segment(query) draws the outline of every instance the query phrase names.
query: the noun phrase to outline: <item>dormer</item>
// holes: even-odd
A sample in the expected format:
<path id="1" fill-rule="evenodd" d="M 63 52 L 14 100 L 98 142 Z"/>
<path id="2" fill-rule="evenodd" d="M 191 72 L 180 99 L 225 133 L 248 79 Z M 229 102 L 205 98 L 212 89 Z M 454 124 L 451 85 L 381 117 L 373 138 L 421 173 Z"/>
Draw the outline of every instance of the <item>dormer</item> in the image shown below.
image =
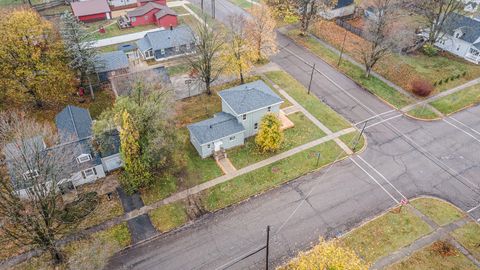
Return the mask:
<path id="1" fill-rule="evenodd" d="M 453 36 L 458 39 L 459 39 L 464 36 L 465 33 L 459 28 L 460 29 L 455 30 Z"/>

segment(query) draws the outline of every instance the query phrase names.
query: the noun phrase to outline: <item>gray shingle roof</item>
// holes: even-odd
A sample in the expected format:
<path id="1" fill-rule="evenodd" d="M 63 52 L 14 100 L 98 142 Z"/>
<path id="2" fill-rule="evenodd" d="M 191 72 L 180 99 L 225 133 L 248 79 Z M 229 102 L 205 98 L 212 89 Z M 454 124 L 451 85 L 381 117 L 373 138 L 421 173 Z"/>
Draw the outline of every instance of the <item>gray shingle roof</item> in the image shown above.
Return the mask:
<path id="1" fill-rule="evenodd" d="M 87 109 L 85 109 L 70 105 L 69 105 L 60 112 L 60 113 L 55 116 L 55 122 L 57 127 L 61 142 L 64 143 L 73 141 L 83 139 L 92 135 L 91 130 L 92 120 L 90 115 Z"/>
<path id="2" fill-rule="evenodd" d="M 469 43 L 473 43 L 480 38 L 480 21 L 478 21 L 469 17 L 464 16 L 459 14 L 453 13 L 445 22 L 446 31 L 449 35 L 453 36 L 455 30 L 460 29 L 464 34 L 460 39 L 465 41 Z"/>
<path id="3" fill-rule="evenodd" d="M 84 16 L 102 13 L 106 13 L 111 11 L 109 6 L 107 2 L 107 0 L 89 0 L 85 1 L 79 1 L 71 2 L 71 7 L 75 16 Z"/>
<path id="4" fill-rule="evenodd" d="M 101 72 L 106 72 L 118 70 L 120 69 L 124 69 L 129 67 L 129 62 L 125 52 L 124 52 L 120 50 L 118 51 L 108 52 L 99 54 L 97 58 L 99 63 L 96 66 L 96 71 L 100 73 Z"/>
<path id="5" fill-rule="evenodd" d="M 238 115 L 264 108 L 276 104 L 284 102 L 277 94 L 270 89 L 270 87 L 260 80 L 249 83 L 245 84 L 222 91 L 217 94 L 234 110 L 234 112 Z"/>
<path id="6" fill-rule="evenodd" d="M 354 5 L 354 0 L 338 0 L 338 1 L 335 7 L 333 8 L 336 9 L 341 8 L 352 5 L 353 3 Z"/>
<path id="7" fill-rule="evenodd" d="M 239 133 L 245 131 L 244 127 L 243 127 L 233 115 L 227 113 L 221 112 L 218 113 L 212 118 L 196 123 L 189 125 L 188 128 L 192 136 L 201 144 L 209 143 L 216 140 L 227 137 L 231 135 Z"/>
<path id="8" fill-rule="evenodd" d="M 172 29 L 162 30 L 155 31 L 147 33 L 144 37 L 137 42 L 137 46 L 143 51 L 145 51 L 151 48 L 155 51 L 158 50 L 165 49 L 188 44 L 194 42 L 194 38 L 192 30 L 188 26 L 184 25 Z"/>
<path id="9" fill-rule="evenodd" d="M 47 149 L 46 148 L 43 138 L 41 136 L 37 136 L 32 138 L 24 140 L 21 142 L 13 142 L 6 144 L 3 150 L 6 160 L 10 160 L 19 157 L 21 153 L 26 153 L 27 155 L 30 153 L 34 153 L 43 150 Z"/>
<path id="10" fill-rule="evenodd" d="M 133 10 L 127 12 L 127 16 L 131 17 L 140 16 L 141 16 L 147 13 L 153 9 L 158 9 L 160 10 L 166 7 L 157 3 L 151 2 L 148 3 Z"/>

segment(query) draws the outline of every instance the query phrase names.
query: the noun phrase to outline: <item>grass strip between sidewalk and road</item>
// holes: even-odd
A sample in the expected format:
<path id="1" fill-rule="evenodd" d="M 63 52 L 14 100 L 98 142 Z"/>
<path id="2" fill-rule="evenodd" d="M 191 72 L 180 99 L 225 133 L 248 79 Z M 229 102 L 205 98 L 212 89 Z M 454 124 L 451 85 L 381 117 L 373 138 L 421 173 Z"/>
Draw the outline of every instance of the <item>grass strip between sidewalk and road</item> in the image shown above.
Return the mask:
<path id="1" fill-rule="evenodd" d="M 463 109 L 480 103 L 480 84 L 478 84 L 457 92 L 441 98 L 434 101 L 429 104 L 431 105 L 444 114 L 451 114 Z"/>
<path id="2" fill-rule="evenodd" d="M 347 60 L 343 59 L 340 66 L 337 68 L 361 86 L 393 106 L 399 109 L 411 104 L 415 101 L 414 99 L 401 93 L 384 82 L 372 75 L 369 78 L 365 77 L 365 71 Z M 305 47 L 331 65 L 336 66 L 339 59 L 338 55 L 324 46 L 313 37 L 309 36 L 303 37 L 299 35 L 299 30 L 292 30 L 287 33 L 288 36 L 298 44 Z"/>
<path id="3" fill-rule="evenodd" d="M 480 260 L 480 225 L 474 222 L 470 222 L 452 232 L 451 235 L 464 247 L 478 260 Z"/>
<path id="4" fill-rule="evenodd" d="M 442 226 L 451 223 L 465 216 L 463 213 L 452 205 L 444 201 L 432 198 L 418 198 L 411 201 L 411 205 L 436 223 L 437 225 Z"/>

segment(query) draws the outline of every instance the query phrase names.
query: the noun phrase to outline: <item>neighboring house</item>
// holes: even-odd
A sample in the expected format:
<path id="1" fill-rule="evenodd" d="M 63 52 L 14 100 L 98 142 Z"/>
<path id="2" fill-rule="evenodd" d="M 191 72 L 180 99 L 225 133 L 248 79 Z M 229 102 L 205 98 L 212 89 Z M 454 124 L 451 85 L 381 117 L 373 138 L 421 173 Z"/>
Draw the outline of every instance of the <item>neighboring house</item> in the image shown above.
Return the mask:
<path id="1" fill-rule="evenodd" d="M 100 53 L 98 56 L 98 63 L 96 67 L 96 71 L 98 75 L 99 80 L 102 82 L 108 81 L 114 76 L 122 74 L 128 73 L 129 69 L 129 61 L 127 55 L 123 51 L 119 50 L 119 51 L 108 52 L 104 53 Z"/>
<path id="2" fill-rule="evenodd" d="M 49 152 L 58 151 L 64 155 L 66 160 L 62 160 L 62 178 L 57 184 L 62 192 L 66 192 L 76 187 L 96 180 L 105 176 L 106 172 L 122 167 L 122 162 L 119 155 L 119 143 L 118 134 L 112 134 L 112 141 L 117 141 L 108 153 L 100 153 L 92 149 L 92 134 L 91 132 L 92 120 L 87 109 L 80 108 L 75 106 L 69 105 L 55 117 L 55 123 L 57 127 L 60 140 L 59 144 L 48 148 L 41 137 L 36 137 L 26 141 L 24 144 L 35 146 L 36 152 L 48 155 Z M 17 145 L 11 143 L 6 146 L 4 151 L 11 180 L 14 187 L 21 197 L 25 197 L 27 192 L 29 178 L 39 176 L 36 170 L 23 172 L 19 171 L 18 166 L 14 166 L 13 162 L 20 152 Z"/>
<path id="3" fill-rule="evenodd" d="M 245 138 L 253 136 L 257 134 L 261 120 L 266 114 L 271 113 L 278 114 L 283 100 L 262 81 L 259 80 L 222 91 L 218 93 L 222 102 L 222 112 L 215 114 L 213 118 L 189 125 L 190 140 L 202 158 L 214 155 L 220 151 L 243 145 Z"/>
<path id="4" fill-rule="evenodd" d="M 443 37 L 439 41 L 435 43 L 436 46 L 442 49 L 465 59 L 476 64 L 480 64 L 480 21 L 458 14 L 453 14 L 446 20 L 445 24 L 447 29 L 445 32 Z M 428 35 L 428 32 L 425 32 L 424 35 Z"/>
<path id="5" fill-rule="evenodd" d="M 138 58 L 138 49 L 136 45 L 134 44 L 121 44 L 117 46 L 117 50 L 122 51 L 123 51 L 129 60 L 133 60 Z"/>
<path id="6" fill-rule="evenodd" d="M 326 11 L 321 11 L 320 14 L 323 17 L 327 19 L 332 19 L 349 16 L 354 14 L 356 6 L 355 5 L 354 0 L 338 0 L 338 1 L 334 8 L 331 9 Z"/>
<path id="7" fill-rule="evenodd" d="M 108 0 L 108 4 L 111 6 L 112 10 L 116 10 L 132 8 L 144 5 L 151 2 L 166 6 L 166 0 Z"/>
<path id="8" fill-rule="evenodd" d="M 480 0 L 463 0 L 463 1 L 465 4 L 464 11 L 468 12 L 473 13 L 477 11 L 480 4 Z"/>
<path id="9" fill-rule="evenodd" d="M 103 20 L 112 18 L 110 8 L 106 0 L 87 0 L 83 1 L 71 2 L 71 7 L 74 15 L 81 21 L 85 22 L 89 22 Z"/>
<path id="10" fill-rule="evenodd" d="M 147 33 L 143 38 L 137 41 L 137 45 L 139 53 L 144 60 L 154 59 L 158 61 L 164 60 L 170 58 L 195 52 L 195 40 L 193 32 L 187 25 L 183 25 L 178 27 L 164 30 L 160 30 Z"/>
<path id="11" fill-rule="evenodd" d="M 167 0 L 137 0 L 137 6 L 141 6 L 145 5 L 149 3 L 154 3 L 159 4 L 165 6 L 167 5 Z"/>
<path id="12" fill-rule="evenodd" d="M 166 6 L 158 4 L 154 2 L 150 2 L 133 10 L 127 12 L 126 15 L 127 16 L 126 20 L 130 22 L 130 25 L 133 27 L 141 25 L 156 24 L 157 26 L 167 28 L 172 27 L 176 27 L 178 24 L 178 19 L 176 14 L 173 10 Z"/>

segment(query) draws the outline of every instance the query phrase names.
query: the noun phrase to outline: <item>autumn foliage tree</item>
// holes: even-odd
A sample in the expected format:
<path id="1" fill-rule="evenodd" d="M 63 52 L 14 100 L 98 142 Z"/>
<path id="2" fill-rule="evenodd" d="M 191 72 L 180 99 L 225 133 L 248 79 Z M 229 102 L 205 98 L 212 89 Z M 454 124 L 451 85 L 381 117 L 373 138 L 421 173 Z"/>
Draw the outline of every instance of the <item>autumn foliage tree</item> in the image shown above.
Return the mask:
<path id="1" fill-rule="evenodd" d="M 247 21 L 247 28 L 246 32 L 249 39 L 251 51 L 252 49 L 256 55 L 256 61 L 259 62 L 267 58 L 277 52 L 276 34 L 275 30 L 276 24 L 274 17 L 270 8 L 266 5 L 261 5 L 252 7 L 251 12 L 252 17 Z"/>
<path id="2" fill-rule="evenodd" d="M 319 244 L 309 251 L 301 254 L 296 258 L 285 265 L 279 268 L 279 270 L 295 270 L 324 269 L 334 269 L 357 270 L 369 270 L 369 265 L 363 261 L 356 255 L 354 251 L 342 246 L 336 240 L 327 242 L 322 239 Z"/>
<path id="3" fill-rule="evenodd" d="M 265 115 L 261 121 L 259 131 L 255 139 L 257 145 L 262 152 L 273 152 L 277 150 L 281 147 L 284 140 L 284 135 L 281 129 L 281 123 L 277 116 L 272 113 Z"/>
<path id="4" fill-rule="evenodd" d="M 25 104 L 33 103 L 38 107 L 43 107 L 46 103 L 53 104 L 65 100 L 67 95 L 73 88 L 73 75 L 66 63 L 64 47 L 59 34 L 51 23 L 44 19 L 35 11 L 28 9 L 16 9 L 2 14 L 0 21 L 0 33 L 2 33 L 2 42 L 0 42 L 0 85 L 4 93 L 1 102 L 14 102 Z"/>
<path id="5" fill-rule="evenodd" d="M 120 131 L 121 150 L 120 151 L 124 165 L 124 175 L 122 175 L 121 180 L 122 185 L 128 193 L 134 193 L 141 187 L 149 183 L 151 179 L 151 175 L 149 169 L 142 160 L 142 155 L 139 143 L 140 135 L 130 115 L 126 110 L 121 115 L 122 119 L 122 123 Z"/>
<path id="6" fill-rule="evenodd" d="M 240 80 L 243 85 L 244 82 L 244 75 L 250 71 L 253 66 L 254 56 L 255 58 L 254 52 L 249 48 L 248 43 L 248 37 L 246 31 L 246 19 L 243 15 L 235 14 L 229 17 L 229 22 L 230 30 L 228 34 L 228 40 L 226 44 L 225 61 L 229 63 L 226 67 L 226 72 L 234 75 L 238 75 Z"/>
<path id="7" fill-rule="evenodd" d="M 319 14 L 328 10 L 332 8 L 337 4 L 338 0 L 288 0 L 293 2 L 298 13 L 298 17 L 301 23 L 300 30 L 301 35 L 305 35 L 308 31 L 310 25 L 314 20 L 318 18 Z"/>

